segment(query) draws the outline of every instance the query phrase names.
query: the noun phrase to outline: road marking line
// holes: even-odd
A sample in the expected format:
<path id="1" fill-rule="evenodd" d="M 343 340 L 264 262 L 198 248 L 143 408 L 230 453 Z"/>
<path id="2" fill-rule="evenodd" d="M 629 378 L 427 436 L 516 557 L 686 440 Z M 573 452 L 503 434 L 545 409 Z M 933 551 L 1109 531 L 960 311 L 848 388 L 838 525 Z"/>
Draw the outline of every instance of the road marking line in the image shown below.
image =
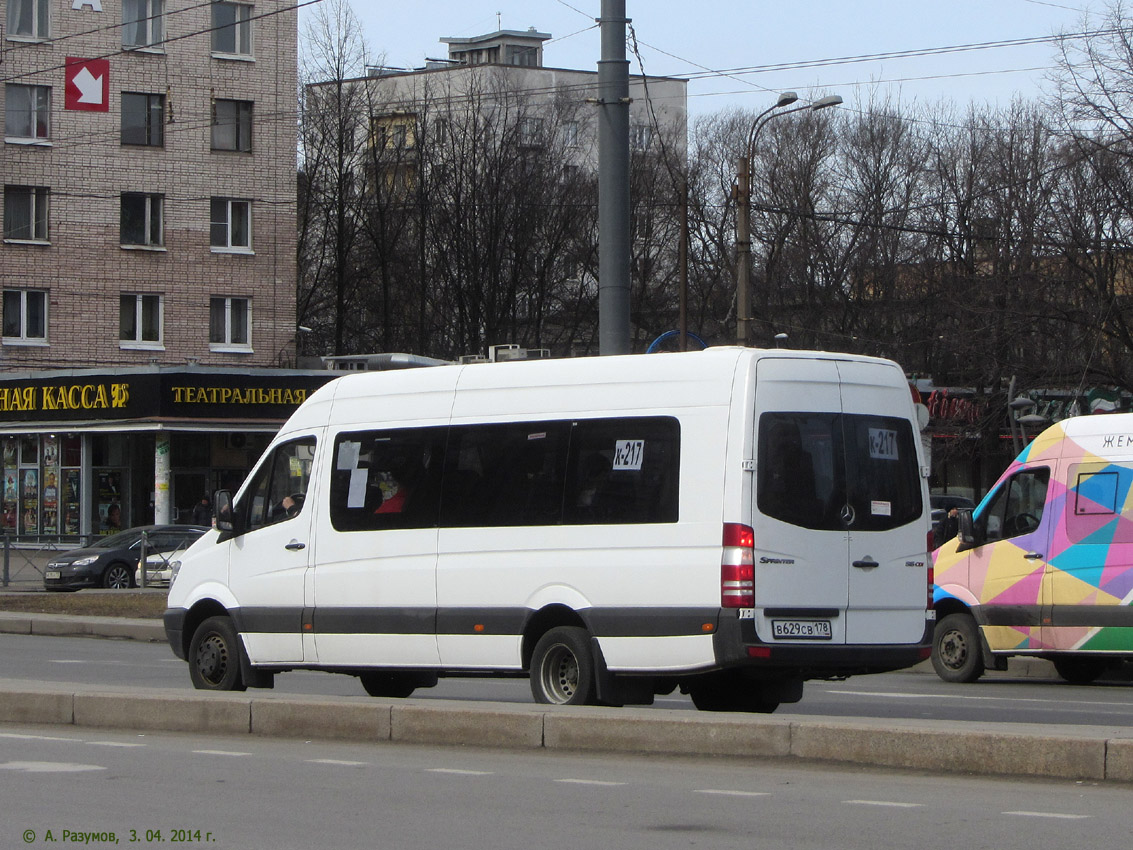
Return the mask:
<path id="1" fill-rule="evenodd" d="M 369 762 L 331 759 L 311 759 L 306 761 L 307 763 L 332 765 L 339 766 L 367 766 Z"/>
<path id="2" fill-rule="evenodd" d="M 885 807 L 910 808 L 923 807 L 924 804 L 890 801 L 860 800 L 844 800 L 842 804 L 863 805 Z"/>
<path id="3" fill-rule="evenodd" d="M 101 766 L 72 763 L 40 762 L 7 762 L 0 765 L 0 770 L 22 771 L 32 773 L 54 773 L 95 771 L 108 769 Z"/>
<path id="4" fill-rule="evenodd" d="M 622 786 L 628 784 L 624 782 L 577 779 L 572 779 L 569 778 L 553 780 L 556 782 L 564 784 L 574 784 L 600 786 Z"/>
<path id="5" fill-rule="evenodd" d="M 0 733 L 0 738 L 4 738 L 22 740 L 47 741 L 72 742 L 79 742 L 79 739 L 73 738 L 46 736 L 11 733 Z"/>
<path id="6" fill-rule="evenodd" d="M 146 744 L 134 742 L 97 741 L 87 741 L 86 744 L 93 746 L 99 746 L 119 748 L 139 748 L 146 747 Z"/>
<path id="7" fill-rule="evenodd" d="M 1062 819 L 1087 819 L 1092 817 L 1088 815 L 1024 811 L 1008 811 L 1001 814 L 1028 817 L 1047 818 Z"/>
<path id="8" fill-rule="evenodd" d="M 718 789 L 696 789 L 694 793 L 743 797 L 750 797 L 769 796 L 771 792 L 762 792 L 735 790 Z"/>
<path id="9" fill-rule="evenodd" d="M 250 755 L 252 754 L 247 752 L 227 751 L 203 749 L 201 750 L 192 750 L 194 754 L 210 755 L 229 756 L 237 757 Z"/>
<path id="10" fill-rule="evenodd" d="M 822 689 L 823 693 L 834 695 L 844 695 L 879 698 L 902 699 L 921 699 L 1002 702 L 1048 704 L 1060 705 L 1065 704 L 1065 700 L 1042 698 L 1007 697 L 946 694 L 892 693 L 842 689 Z M 1113 707 L 1124 707 L 1124 703 L 1108 701 L 1084 701 L 1074 700 L 1074 706 L 1087 705 Z"/>
<path id="11" fill-rule="evenodd" d="M 426 769 L 426 772 L 455 775 L 472 776 L 481 776 L 492 775 L 492 772 L 486 771 L 440 768 Z"/>

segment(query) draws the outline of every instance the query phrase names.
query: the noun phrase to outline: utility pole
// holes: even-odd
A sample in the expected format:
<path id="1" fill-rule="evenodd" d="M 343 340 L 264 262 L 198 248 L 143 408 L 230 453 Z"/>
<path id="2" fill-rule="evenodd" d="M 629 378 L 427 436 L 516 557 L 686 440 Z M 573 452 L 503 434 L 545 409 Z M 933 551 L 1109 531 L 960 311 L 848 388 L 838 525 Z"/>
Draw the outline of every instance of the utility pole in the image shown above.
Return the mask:
<path id="1" fill-rule="evenodd" d="M 630 267 L 629 138 L 629 64 L 626 54 L 626 0 L 602 0 L 600 17 L 601 55 L 598 67 L 599 148 L 599 354 L 606 355 L 630 353 Z"/>

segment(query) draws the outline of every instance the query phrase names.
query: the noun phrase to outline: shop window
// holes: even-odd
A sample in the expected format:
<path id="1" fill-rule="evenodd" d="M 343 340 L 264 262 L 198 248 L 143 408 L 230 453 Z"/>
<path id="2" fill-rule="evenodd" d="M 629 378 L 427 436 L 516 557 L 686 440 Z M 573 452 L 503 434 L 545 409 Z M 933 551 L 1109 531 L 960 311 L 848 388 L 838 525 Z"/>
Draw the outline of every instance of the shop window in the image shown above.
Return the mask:
<path id="1" fill-rule="evenodd" d="M 50 0 L 8 0 L 7 29 L 9 38 L 17 37 L 35 40 L 47 40 L 50 36 Z"/>
<path id="2" fill-rule="evenodd" d="M 253 102 L 247 101 L 216 99 L 213 104 L 211 147 L 215 150 L 250 152 L 252 148 L 252 128 Z"/>
<path id="3" fill-rule="evenodd" d="M 213 297 L 210 302 L 210 349 L 215 350 L 250 350 L 251 303 L 250 299 L 238 297 Z"/>
<path id="4" fill-rule="evenodd" d="M 212 2 L 212 53 L 228 56 L 250 57 L 252 53 L 252 18 L 254 6 L 249 4 L 228 2 Z"/>
<path id="5" fill-rule="evenodd" d="M 47 295 L 45 291 L 35 290 L 4 290 L 3 295 L 3 342 L 10 345 L 46 343 L 47 319 Z"/>
<path id="6" fill-rule="evenodd" d="M 210 203 L 210 244 L 214 252 L 240 252 L 247 253 L 251 251 L 251 201 L 213 197 Z"/>
<path id="7" fill-rule="evenodd" d="M 6 142 L 44 142 L 50 138 L 51 87 L 38 85 L 7 84 L 5 88 L 5 132 Z"/>
<path id="8" fill-rule="evenodd" d="M 142 48 L 158 46 L 163 40 L 164 0 L 123 0 L 122 11 L 122 46 L 128 48 Z"/>
<path id="9" fill-rule="evenodd" d="M 160 94 L 123 92 L 121 102 L 121 145 L 152 146 L 161 147 L 164 143 L 165 96 Z"/>
<path id="10" fill-rule="evenodd" d="M 161 348 L 163 340 L 163 299 L 162 295 L 123 293 L 120 297 L 120 345 L 124 348 L 134 347 Z"/>
<path id="11" fill-rule="evenodd" d="M 9 241 L 47 243 L 48 237 L 49 187 L 7 185 L 4 189 L 4 240 Z"/>

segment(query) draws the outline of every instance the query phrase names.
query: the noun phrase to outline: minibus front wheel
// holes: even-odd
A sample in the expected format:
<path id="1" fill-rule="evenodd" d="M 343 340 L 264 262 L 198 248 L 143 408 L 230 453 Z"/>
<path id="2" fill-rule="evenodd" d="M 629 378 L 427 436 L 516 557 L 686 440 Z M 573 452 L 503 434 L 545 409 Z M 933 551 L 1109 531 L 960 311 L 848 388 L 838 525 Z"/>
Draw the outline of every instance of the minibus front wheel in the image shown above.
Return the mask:
<path id="1" fill-rule="evenodd" d="M 551 629 L 539 639 L 533 652 L 530 669 L 530 681 L 532 693 L 536 702 L 542 704 L 575 705 L 593 704 L 595 700 L 595 675 L 594 662 L 590 650 L 590 638 L 585 629 L 572 626 L 563 626 Z"/>
<path id="2" fill-rule="evenodd" d="M 969 613 L 952 613 L 940 620 L 935 627 L 931 655 L 932 667 L 943 681 L 957 683 L 968 683 L 976 681 L 984 672 L 984 666 L 979 629 L 974 618 Z"/>
<path id="3" fill-rule="evenodd" d="M 240 667 L 240 644 L 232 620 L 226 616 L 214 616 L 206 619 L 196 628 L 189 646 L 188 659 L 191 681 L 196 689 L 227 691 L 241 691 L 245 689 Z"/>

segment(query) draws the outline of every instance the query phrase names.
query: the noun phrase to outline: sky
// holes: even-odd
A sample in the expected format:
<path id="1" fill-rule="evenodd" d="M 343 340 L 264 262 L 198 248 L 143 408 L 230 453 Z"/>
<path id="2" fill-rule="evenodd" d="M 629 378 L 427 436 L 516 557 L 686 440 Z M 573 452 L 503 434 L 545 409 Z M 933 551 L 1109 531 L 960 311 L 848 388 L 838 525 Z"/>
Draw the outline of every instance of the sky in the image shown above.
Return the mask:
<path id="1" fill-rule="evenodd" d="M 774 102 L 776 93 L 793 89 L 804 99 L 840 94 L 848 108 L 887 100 L 929 106 L 945 101 L 965 109 L 970 102 L 1006 108 L 1017 95 L 1032 100 L 1051 88 L 1045 81 L 1055 61 L 1056 46 L 1050 43 L 988 47 L 960 52 L 815 65 L 818 61 L 1045 37 L 1081 31 L 1084 12 L 1096 23 L 1108 5 L 1104 0 L 745 0 L 696 0 L 626 0 L 626 8 L 641 58 L 629 53 L 631 72 L 689 78 L 688 107 L 693 116 L 729 108 L 762 109 Z M 469 37 L 506 29 L 536 29 L 553 37 L 544 45 L 544 65 L 594 71 L 601 52 L 597 23 L 602 0 L 351 0 L 370 52 L 391 67 L 421 67 L 427 58 L 447 56 L 441 37 Z M 806 67 L 751 71 L 785 63 L 813 63 Z"/>

